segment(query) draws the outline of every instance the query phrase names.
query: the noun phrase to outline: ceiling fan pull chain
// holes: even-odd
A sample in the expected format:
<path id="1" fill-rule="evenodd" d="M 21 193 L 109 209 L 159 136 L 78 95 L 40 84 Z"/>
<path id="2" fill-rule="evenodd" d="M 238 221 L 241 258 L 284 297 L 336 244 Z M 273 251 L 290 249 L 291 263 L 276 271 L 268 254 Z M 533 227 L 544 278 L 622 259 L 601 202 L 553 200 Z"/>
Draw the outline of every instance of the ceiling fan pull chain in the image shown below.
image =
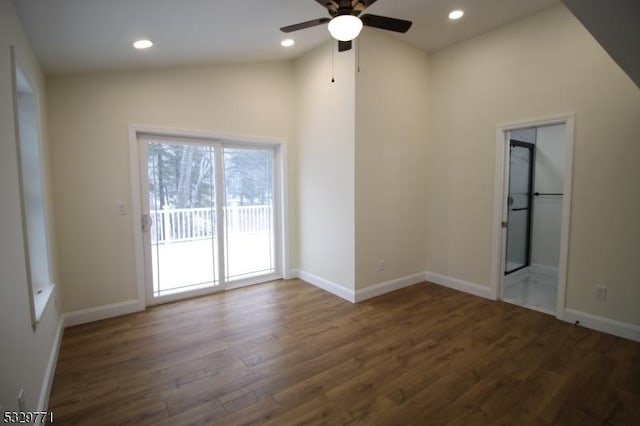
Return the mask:
<path id="1" fill-rule="evenodd" d="M 357 67 L 357 71 L 359 74 L 360 70 L 360 36 L 356 41 L 357 46 L 356 47 L 356 51 Z"/>
<path id="2" fill-rule="evenodd" d="M 332 40 L 330 44 L 331 52 L 331 83 L 335 83 L 335 67 L 334 62 L 335 62 L 334 58 L 335 56 L 334 41 Z"/>

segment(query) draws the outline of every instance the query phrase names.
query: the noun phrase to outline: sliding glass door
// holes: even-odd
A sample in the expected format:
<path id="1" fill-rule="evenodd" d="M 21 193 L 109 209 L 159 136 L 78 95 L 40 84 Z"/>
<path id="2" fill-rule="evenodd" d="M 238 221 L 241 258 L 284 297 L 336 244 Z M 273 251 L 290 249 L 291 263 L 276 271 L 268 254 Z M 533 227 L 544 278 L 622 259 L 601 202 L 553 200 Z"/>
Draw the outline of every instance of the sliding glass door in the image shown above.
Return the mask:
<path id="1" fill-rule="evenodd" d="M 149 303 L 157 303 L 205 294 L 221 290 L 279 278 L 276 253 L 277 241 L 275 214 L 274 167 L 275 147 L 253 147 L 223 143 L 215 141 L 148 136 L 142 136 L 139 140 L 141 156 L 141 180 L 144 240 L 147 277 L 147 299 Z"/>

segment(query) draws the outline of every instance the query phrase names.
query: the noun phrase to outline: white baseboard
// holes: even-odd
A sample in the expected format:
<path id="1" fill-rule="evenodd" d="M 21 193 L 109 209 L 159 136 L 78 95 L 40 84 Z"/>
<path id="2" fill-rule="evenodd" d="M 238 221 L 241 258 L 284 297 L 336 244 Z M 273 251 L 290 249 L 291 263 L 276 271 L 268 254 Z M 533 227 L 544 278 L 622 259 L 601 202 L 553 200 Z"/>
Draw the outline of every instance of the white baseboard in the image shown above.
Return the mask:
<path id="1" fill-rule="evenodd" d="M 113 304 L 70 312 L 63 315 L 64 321 L 64 327 L 68 327 L 114 317 L 140 311 L 138 300 L 130 300 Z"/>
<path id="2" fill-rule="evenodd" d="M 38 401 L 37 411 L 47 411 L 50 393 L 53 382 L 55 370 L 56 366 L 64 329 L 63 324 L 63 317 L 61 317 L 58 323 L 47 365 L 43 382 Z"/>
<path id="3" fill-rule="evenodd" d="M 286 270 L 282 277 L 284 280 L 295 279 L 293 278 L 298 278 L 298 271 L 294 269 L 288 269 L 290 270 Z"/>
<path id="4" fill-rule="evenodd" d="M 450 277 L 427 271 L 424 274 L 424 280 L 436 284 L 464 292 L 491 300 L 496 300 L 490 287 L 488 287 Z"/>
<path id="5" fill-rule="evenodd" d="M 360 290 L 354 291 L 336 283 L 305 271 L 297 270 L 294 275 L 302 280 L 352 303 L 356 303 L 424 281 L 424 273 L 417 274 L 377 284 Z"/>
<path id="6" fill-rule="evenodd" d="M 343 286 L 308 272 L 300 270 L 298 270 L 297 273 L 298 278 L 311 284 L 319 288 L 335 295 L 355 304 L 355 296 L 354 291 Z"/>
<path id="7" fill-rule="evenodd" d="M 568 308 L 564 312 L 563 320 L 570 323 L 575 323 L 579 320 L 579 325 L 592 329 L 617 336 L 638 342 L 640 342 L 640 326 L 635 325 L 590 314 L 580 311 Z"/>
<path id="8" fill-rule="evenodd" d="M 356 303 L 409 286 L 423 282 L 424 282 L 424 273 L 419 273 L 385 282 L 374 285 L 360 290 L 356 290 L 355 295 L 355 301 Z"/>

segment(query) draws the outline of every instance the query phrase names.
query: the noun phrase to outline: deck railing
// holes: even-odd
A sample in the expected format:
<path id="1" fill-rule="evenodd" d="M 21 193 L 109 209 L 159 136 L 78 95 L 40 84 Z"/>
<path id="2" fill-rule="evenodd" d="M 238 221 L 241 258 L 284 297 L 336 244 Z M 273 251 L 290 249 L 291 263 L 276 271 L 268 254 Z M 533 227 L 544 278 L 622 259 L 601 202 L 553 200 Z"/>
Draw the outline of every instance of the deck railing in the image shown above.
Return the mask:
<path id="1" fill-rule="evenodd" d="M 216 231 L 216 218 L 215 209 L 206 208 L 174 209 L 167 208 L 160 210 L 151 210 L 150 215 L 152 220 L 151 237 L 153 243 L 162 243 L 197 240 L 215 237 Z M 223 208 L 227 232 L 238 232 L 247 233 L 258 232 L 271 229 L 272 223 L 272 210 L 271 205 L 255 205 L 251 206 L 229 206 Z"/>

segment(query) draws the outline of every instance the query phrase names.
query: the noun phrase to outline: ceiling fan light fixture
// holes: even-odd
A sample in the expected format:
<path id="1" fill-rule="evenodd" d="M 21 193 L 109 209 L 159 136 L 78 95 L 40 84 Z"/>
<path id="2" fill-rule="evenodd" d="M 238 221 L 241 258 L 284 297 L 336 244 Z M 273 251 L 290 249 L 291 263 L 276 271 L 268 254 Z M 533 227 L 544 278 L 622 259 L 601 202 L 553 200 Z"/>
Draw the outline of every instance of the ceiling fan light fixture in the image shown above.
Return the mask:
<path id="1" fill-rule="evenodd" d="M 333 18 L 328 25 L 328 30 L 333 38 L 340 41 L 350 41 L 358 37 L 363 27 L 363 23 L 358 17 L 351 15 L 340 15 Z"/>

